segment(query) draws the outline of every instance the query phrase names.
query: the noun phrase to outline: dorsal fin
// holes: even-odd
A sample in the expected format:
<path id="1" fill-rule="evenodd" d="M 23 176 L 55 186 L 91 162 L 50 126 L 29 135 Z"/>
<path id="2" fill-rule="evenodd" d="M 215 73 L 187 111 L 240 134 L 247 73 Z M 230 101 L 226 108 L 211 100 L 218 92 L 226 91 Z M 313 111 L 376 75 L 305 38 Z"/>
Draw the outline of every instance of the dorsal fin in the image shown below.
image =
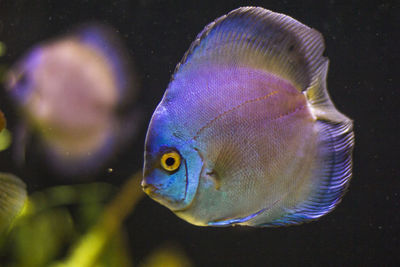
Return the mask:
<path id="1" fill-rule="evenodd" d="M 211 64 L 235 64 L 233 66 L 249 66 L 265 70 L 290 81 L 300 91 L 304 91 L 311 86 L 320 72 L 320 68 L 326 60 L 322 55 L 324 48 L 324 42 L 321 34 L 317 31 L 312 29 L 288 16 L 257 7 L 241 7 L 219 18 L 207 26 L 197 37 L 175 70 L 175 75 L 181 70 L 192 65 L 202 63 Z"/>

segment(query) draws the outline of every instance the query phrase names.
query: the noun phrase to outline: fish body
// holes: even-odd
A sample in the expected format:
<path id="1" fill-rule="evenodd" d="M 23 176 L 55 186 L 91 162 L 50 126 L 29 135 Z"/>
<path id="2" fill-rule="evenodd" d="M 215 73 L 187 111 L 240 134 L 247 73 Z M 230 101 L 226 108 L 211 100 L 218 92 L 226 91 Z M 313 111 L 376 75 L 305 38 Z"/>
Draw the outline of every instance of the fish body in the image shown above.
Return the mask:
<path id="1" fill-rule="evenodd" d="M 57 169 L 74 174 L 85 170 L 94 169 L 102 163 L 112 154 L 127 129 L 135 128 L 130 121 L 122 127 L 122 120 L 118 113 L 121 107 L 132 101 L 135 91 L 132 69 L 126 57 L 127 53 L 113 30 L 99 25 L 89 25 L 82 28 L 68 35 L 37 45 L 9 71 L 7 86 L 11 95 L 20 109 L 26 122 L 25 129 L 33 130 L 39 137 L 44 146 L 49 159 L 53 162 Z"/>
<path id="2" fill-rule="evenodd" d="M 316 219 L 329 212 L 339 203 L 348 186 L 351 177 L 353 138 L 352 121 L 335 108 L 327 93 L 326 80 L 329 60 L 322 56 L 324 44 L 320 33 L 285 15 L 272 12 L 262 8 L 247 7 L 237 9 L 211 23 L 198 35 L 176 70 L 162 100 L 153 114 L 146 137 L 143 188 L 149 196 L 172 210 L 176 215 L 193 224 L 203 226 L 247 225 L 252 226 L 275 226 L 296 224 Z"/>

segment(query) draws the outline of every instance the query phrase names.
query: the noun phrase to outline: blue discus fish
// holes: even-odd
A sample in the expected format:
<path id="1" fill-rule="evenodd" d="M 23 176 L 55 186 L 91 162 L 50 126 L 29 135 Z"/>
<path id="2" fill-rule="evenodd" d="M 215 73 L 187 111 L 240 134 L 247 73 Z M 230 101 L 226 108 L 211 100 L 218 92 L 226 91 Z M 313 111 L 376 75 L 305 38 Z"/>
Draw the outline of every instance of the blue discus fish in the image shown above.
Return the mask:
<path id="1" fill-rule="evenodd" d="M 348 186 L 352 172 L 353 122 L 337 110 L 329 97 L 326 87 L 328 59 L 322 56 L 324 44 L 321 34 L 288 16 L 257 7 L 244 7 L 235 10 L 211 23 L 200 33 L 178 65 L 161 102 L 156 109 L 151 120 L 146 137 L 143 189 L 152 198 L 173 211 L 176 215 L 193 224 L 201 226 L 225 226 L 229 225 L 274 226 L 296 224 L 316 219 L 332 211 L 340 201 Z"/>
<path id="2" fill-rule="evenodd" d="M 119 111 L 129 108 L 137 91 L 136 82 L 126 51 L 114 30 L 103 25 L 92 24 L 83 27 L 64 36 L 43 43 L 34 47 L 10 70 L 7 76 L 7 87 L 10 94 L 21 111 L 25 123 L 17 142 L 18 148 L 17 158 L 23 161 L 25 153 L 25 143 L 29 136 L 27 133 L 33 130 L 47 155 L 47 159 L 55 169 L 66 175 L 75 175 L 93 170 L 102 165 L 116 150 L 120 144 L 130 138 L 136 127 L 136 116 L 133 109 L 123 114 Z"/>

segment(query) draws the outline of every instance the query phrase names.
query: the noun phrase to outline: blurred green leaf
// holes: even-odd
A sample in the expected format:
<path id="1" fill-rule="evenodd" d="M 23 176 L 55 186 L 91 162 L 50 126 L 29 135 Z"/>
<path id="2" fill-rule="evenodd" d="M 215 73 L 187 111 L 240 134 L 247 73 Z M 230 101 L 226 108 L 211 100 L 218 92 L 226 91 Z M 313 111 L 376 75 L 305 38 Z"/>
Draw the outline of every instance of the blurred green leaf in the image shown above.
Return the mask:
<path id="1" fill-rule="evenodd" d="M 112 185 L 104 183 L 85 184 L 51 187 L 39 192 L 32 193 L 27 204 L 22 213 L 15 222 L 14 226 L 0 245 L 0 266 L 19 267 L 36 267 L 47 266 L 56 260 L 64 257 L 69 247 L 78 240 L 80 235 L 82 234 L 95 223 L 104 208 L 105 204 L 115 191 Z"/>
<path id="2" fill-rule="evenodd" d="M 79 205 L 94 203 L 103 203 L 109 199 L 115 191 L 115 187 L 109 184 L 100 182 L 98 183 L 82 184 L 74 185 L 65 185 L 48 188 L 42 191 L 31 193 L 30 200 L 32 204 L 31 210 L 29 212 L 33 213 L 48 209 L 54 207 L 70 205 Z"/>
<path id="3" fill-rule="evenodd" d="M 28 217 L 21 219 L 11 232 L 9 237 L 9 241 L 6 245 L 13 262 L 12 266 L 18 267 L 45 266 L 56 257 L 61 255 L 62 249 L 73 240 L 76 235 L 72 218 L 68 210 L 64 208 L 57 208 Z"/>
<path id="4" fill-rule="evenodd" d="M 146 258 L 144 260 L 139 266 L 142 267 L 189 267 L 194 266 L 190 260 L 182 249 L 177 245 L 173 243 L 168 243 L 161 246 L 155 250 Z"/>
<path id="5" fill-rule="evenodd" d="M 4 64 L 0 64 L 0 83 L 3 83 L 5 80 L 5 75 L 7 71 L 7 66 Z"/>
<path id="6" fill-rule="evenodd" d="M 0 131 L 0 151 L 6 150 L 10 145 L 12 141 L 12 136 L 10 132 L 6 129 L 2 129 L 4 130 Z"/>
<path id="7" fill-rule="evenodd" d="M 107 244 L 97 263 L 93 267 L 101 267 L 118 266 L 129 267 L 133 265 L 131 261 L 131 257 L 128 244 L 128 240 L 126 239 L 126 235 L 122 229 L 118 230 L 114 236 Z"/>
<path id="8" fill-rule="evenodd" d="M 2 42 L 0 40 L 0 57 L 3 56 L 6 52 L 6 45 Z"/>
<path id="9" fill-rule="evenodd" d="M 95 225 L 74 245 L 65 261 L 55 263 L 51 266 L 64 267 L 73 267 L 77 266 L 84 267 L 94 266 L 96 264 L 101 263 L 101 256 L 104 255 L 107 246 L 110 242 L 120 230 L 123 222 L 127 215 L 131 213 L 138 201 L 142 198 L 144 194 L 140 187 L 140 183 L 142 176 L 142 172 L 140 171 L 127 180 L 121 190 L 112 201 L 108 203 Z"/>

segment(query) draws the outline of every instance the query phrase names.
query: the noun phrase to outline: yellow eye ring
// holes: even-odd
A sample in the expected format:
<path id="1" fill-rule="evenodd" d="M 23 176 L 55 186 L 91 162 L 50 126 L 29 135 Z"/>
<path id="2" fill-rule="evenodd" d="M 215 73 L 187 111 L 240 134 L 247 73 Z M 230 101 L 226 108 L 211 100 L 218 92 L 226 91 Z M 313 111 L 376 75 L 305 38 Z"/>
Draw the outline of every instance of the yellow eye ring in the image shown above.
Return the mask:
<path id="1" fill-rule="evenodd" d="M 161 160 L 161 165 L 164 170 L 171 172 L 177 170 L 179 167 L 181 162 L 181 158 L 179 154 L 173 150 L 162 155 Z"/>

